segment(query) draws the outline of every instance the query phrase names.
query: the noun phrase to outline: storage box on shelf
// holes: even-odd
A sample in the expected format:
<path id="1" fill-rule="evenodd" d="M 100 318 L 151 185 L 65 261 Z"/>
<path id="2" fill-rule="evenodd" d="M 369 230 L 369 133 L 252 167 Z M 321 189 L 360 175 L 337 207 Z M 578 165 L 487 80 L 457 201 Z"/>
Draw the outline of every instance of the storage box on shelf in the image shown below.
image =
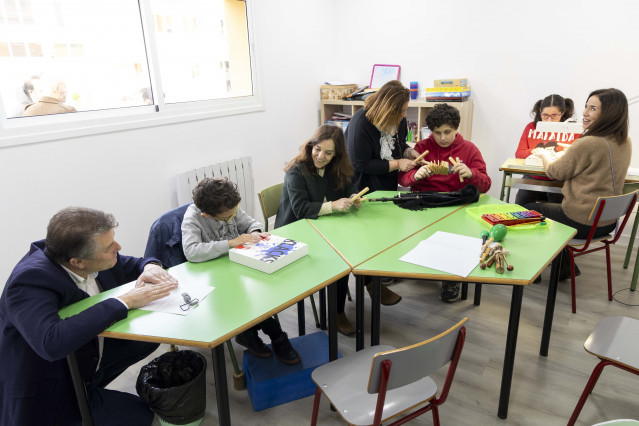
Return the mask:
<path id="1" fill-rule="evenodd" d="M 320 85 L 320 99 L 328 99 L 341 100 L 345 96 L 357 90 L 357 84 L 347 84 L 343 85 Z"/>
<path id="2" fill-rule="evenodd" d="M 459 131 L 466 140 L 472 140 L 473 101 L 469 100 L 462 102 L 427 102 L 423 100 L 410 100 L 408 106 L 408 116 L 414 116 L 414 109 L 417 109 L 417 122 L 420 129 L 426 126 L 426 117 L 431 109 L 438 103 L 445 103 L 454 107 L 460 111 L 460 124 Z M 364 101 L 323 100 L 320 100 L 320 124 L 324 123 L 332 117 L 335 112 L 344 112 L 352 114 L 364 106 Z"/>

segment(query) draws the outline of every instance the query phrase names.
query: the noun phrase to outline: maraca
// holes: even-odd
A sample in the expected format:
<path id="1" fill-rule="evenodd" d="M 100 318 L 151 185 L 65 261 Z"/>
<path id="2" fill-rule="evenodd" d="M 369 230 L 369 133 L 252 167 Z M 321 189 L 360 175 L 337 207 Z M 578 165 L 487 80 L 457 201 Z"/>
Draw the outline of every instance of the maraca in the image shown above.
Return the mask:
<path id="1" fill-rule="evenodd" d="M 498 242 L 502 241 L 505 237 L 507 233 L 507 227 L 503 224 L 497 224 L 492 227 L 490 231 L 490 235 L 494 240 Z"/>
<path id="2" fill-rule="evenodd" d="M 484 245 L 489 237 L 489 232 L 485 230 L 482 230 L 480 236 L 481 234 L 482 242 L 482 246 Z"/>
<path id="3" fill-rule="evenodd" d="M 484 249 L 494 241 L 498 242 L 504 239 L 507 233 L 507 227 L 502 224 L 495 224 L 491 229 L 489 233 L 489 238 L 482 246 L 482 250 Z"/>

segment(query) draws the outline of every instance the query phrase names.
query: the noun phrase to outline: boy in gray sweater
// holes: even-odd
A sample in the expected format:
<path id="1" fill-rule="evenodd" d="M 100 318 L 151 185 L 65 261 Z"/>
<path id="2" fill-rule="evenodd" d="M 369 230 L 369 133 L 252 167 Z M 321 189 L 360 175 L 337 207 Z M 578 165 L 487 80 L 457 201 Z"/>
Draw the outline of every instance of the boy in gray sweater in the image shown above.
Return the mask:
<path id="1" fill-rule="evenodd" d="M 258 242 L 264 236 L 270 235 L 261 231 L 262 225 L 243 211 L 239 206 L 241 198 L 235 184 L 226 179 L 204 178 L 193 190 L 194 204 L 188 207 L 181 226 L 183 250 L 187 259 L 192 262 L 203 262 L 227 254 L 230 249 L 242 244 Z M 301 361 L 299 355 L 292 346 L 277 320 L 271 317 L 238 335 L 235 340 L 239 344 L 245 347 L 255 356 L 265 358 L 272 355 L 271 351 L 257 334 L 260 329 L 270 337 L 274 352 L 281 361 L 287 364 L 295 364 Z"/>

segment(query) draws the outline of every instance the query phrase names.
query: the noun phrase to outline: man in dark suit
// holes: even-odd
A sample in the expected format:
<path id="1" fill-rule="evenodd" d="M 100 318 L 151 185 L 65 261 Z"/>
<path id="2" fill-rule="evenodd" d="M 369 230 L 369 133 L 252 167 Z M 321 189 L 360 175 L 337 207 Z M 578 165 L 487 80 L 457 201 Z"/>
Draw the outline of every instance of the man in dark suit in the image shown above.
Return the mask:
<path id="1" fill-rule="evenodd" d="M 128 310 L 144 306 L 153 301 L 167 296 L 178 283 L 153 257 L 145 259 L 119 255 L 120 246 L 114 239 L 114 228 L 118 225 L 113 215 L 87 208 L 69 207 L 55 214 L 48 225 L 46 239 L 32 243 L 30 250 L 20 261 L 11 274 L 0 298 L 0 408 L 0 425 L 67 425 L 80 424 L 80 413 L 65 356 L 75 350 L 83 380 L 88 392 L 91 411 L 96 425 L 151 425 L 154 414 L 138 396 L 104 388 L 127 368 L 152 353 L 159 344 L 97 337 L 114 322 L 127 318 Z M 132 281 L 137 281 L 134 289 L 117 297 L 106 299 L 78 314 L 62 320 L 57 313 L 65 306 Z"/>

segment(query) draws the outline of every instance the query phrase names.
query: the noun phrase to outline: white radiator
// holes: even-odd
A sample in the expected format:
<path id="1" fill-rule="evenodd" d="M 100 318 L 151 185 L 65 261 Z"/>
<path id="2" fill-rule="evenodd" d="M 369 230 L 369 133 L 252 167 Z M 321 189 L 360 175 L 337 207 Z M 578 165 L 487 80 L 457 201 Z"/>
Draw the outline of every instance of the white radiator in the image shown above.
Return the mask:
<path id="1" fill-rule="evenodd" d="M 192 191 L 199 181 L 205 178 L 217 178 L 226 177 L 236 184 L 241 197 L 240 207 L 251 216 L 254 217 L 254 212 L 253 208 L 255 195 L 253 181 L 251 157 L 243 157 L 236 159 L 219 163 L 186 172 L 178 175 L 177 184 L 177 193 L 178 205 L 183 205 L 192 202 Z"/>

